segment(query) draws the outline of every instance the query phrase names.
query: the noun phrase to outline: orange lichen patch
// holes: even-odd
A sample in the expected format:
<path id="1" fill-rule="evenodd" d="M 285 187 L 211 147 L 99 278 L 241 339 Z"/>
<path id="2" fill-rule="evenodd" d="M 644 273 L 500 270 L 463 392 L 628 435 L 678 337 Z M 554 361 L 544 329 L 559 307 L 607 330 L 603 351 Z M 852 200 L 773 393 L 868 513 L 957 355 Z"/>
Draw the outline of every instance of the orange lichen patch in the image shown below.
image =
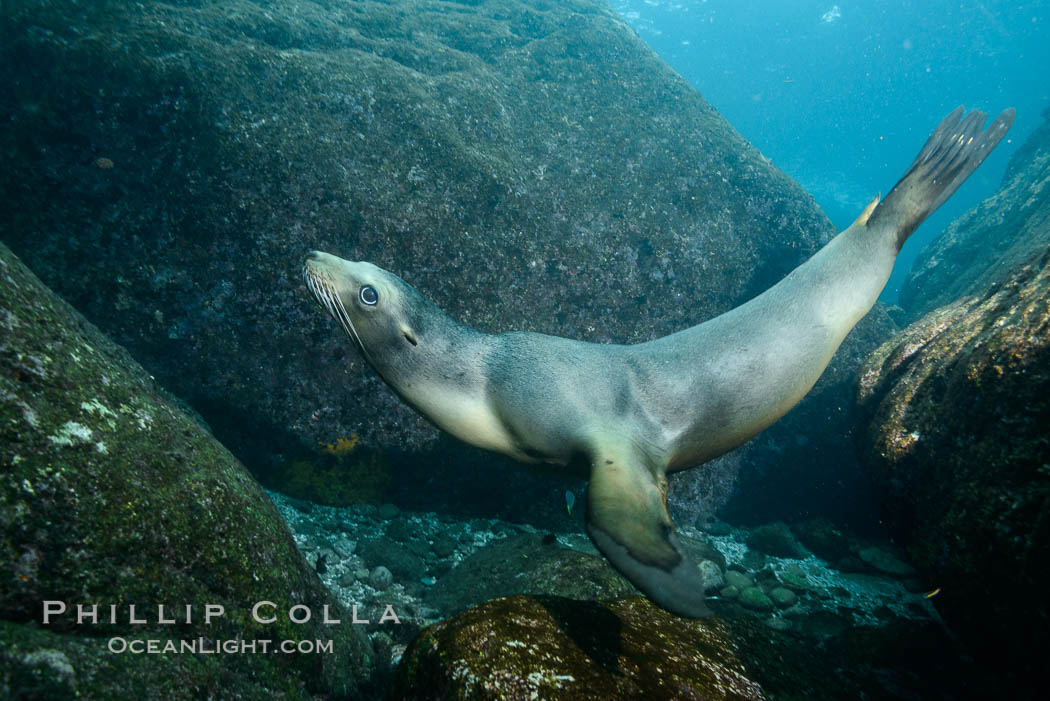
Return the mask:
<path id="1" fill-rule="evenodd" d="M 331 455 L 338 456 L 343 456 L 352 453 L 358 446 L 361 442 L 361 438 L 356 434 L 351 434 L 350 438 L 344 437 L 340 437 L 333 443 L 318 443 L 321 450 Z"/>

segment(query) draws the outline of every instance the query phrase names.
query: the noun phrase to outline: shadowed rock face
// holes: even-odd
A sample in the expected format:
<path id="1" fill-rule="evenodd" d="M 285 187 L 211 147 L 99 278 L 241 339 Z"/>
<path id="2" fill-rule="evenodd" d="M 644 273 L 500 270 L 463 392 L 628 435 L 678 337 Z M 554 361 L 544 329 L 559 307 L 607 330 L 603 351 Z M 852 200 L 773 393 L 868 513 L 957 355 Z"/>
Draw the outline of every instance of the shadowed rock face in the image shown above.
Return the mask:
<path id="1" fill-rule="evenodd" d="M 867 419 L 857 441 L 872 478 L 884 491 L 886 521 L 909 550 L 924 579 L 942 588 L 934 603 L 950 627 L 964 639 L 979 659 L 1022 689 L 1043 673 L 1050 563 L 1044 555 L 1050 548 L 1050 450 L 1047 431 L 1050 421 L 1050 254 L 1045 253 L 981 295 L 934 310 L 876 351 L 863 367 L 858 398 Z"/>
<path id="2" fill-rule="evenodd" d="M 39 0 L 0 7 L 0 115 L 3 119 L 0 235 L 51 285 L 137 357 L 156 377 L 200 411 L 223 441 L 269 484 L 281 486 L 294 471 L 306 494 L 317 462 L 329 472 L 315 484 L 352 481 L 354 468 L 376 473 L 376 452 L 433 450 L 437 432 L 402 404 L 362 362 L 338 328 L 310 299 L 297 274 L 305 251 L 315 248 L 377 263 L 402 275 L 458 319 L 484 331 L 527 329 L 595 341 L 636 342 L 663 335 L 723 312 L 777 281 L 828 239 L 832 227 L 809 196 L 748 144 L 600 0 L 505 0 L 463 5 L 425 0 L 344 3 L 313 0 L 90 3 Z M 832 365 L 832 396 L 792 415 L 807 424 L 850 412 L 840 399 L 877 323 Z M 848 471 L 845 423 L 808 443 L 830 452 L 836 471 Z M 792 427 L 744 464 L 775 463 L 800 432 Z M 333 466 L 317 447 L 341 440 L 359 452 Z"/>
<path id="3" fill-rule="evenodd" d="M 196 698 L 207 696 L 251 699 L 286 694 L 298 699 L 317 695 L 356 696 L 369 683 L 371 644 L 352 626 L 323 626 L 319 622 L 324 605 L 337 617 L 349 620 L 300 555 L 273 504 L 248 473 L 181 405 L 166 395 L 130 356 L 40 283 L 4 245 L 0 244 L 0 696 L 35 698 Z M 211 640 L 332 640 L 333 654 L 281 656 L 259 654 L 191 655 L 112 654 L 106 649 L 109 638 L 193 641 L 201 635 Z M 273 601 L 281 613 L 273 625 L 255 625 L 249 617 L 256 601 Z M 98 605 L 99 625 L 76 625 L 76 604 Z M 41 626 L 44 600 L 67 602 L 68 613 Z M 315 613 L 310 623 L 296 626 L 285 614 L 295 604 L 305 604 Z M 223 605 L 227 614 L 208 625 L 203 622 L 205 604 Z M 163 604 L 175 624 L 159 624 L 157 604 Z M 129 625 L 129 605 L 149 624 Z M 108 624 L 110 605 L 118 607 L 118 624 Z M 195 606 L 191 622 L 185 622 L 185 605 Z"/>
<path id="4" fill-rule="evenodd" d="M 866 469 L 884 493 L 884 514 L 926 580 L 942 587 L 934 603 L 952 629 L 964 639 L 976 656 L 1021 690 L 1043 673 L 1050 563 L 1044 555 L 1050 548 L 1050 438 L 1050 224 L 1050 122 L 1048 118 L 1015 155 L 1000 191 L 956 222 L 930 248 L 930 258 L 910 279 L 915 312 L 962 294 L 972 295 L 933 310 L 876 351 L 865 363 L 859 379 L 859 401 L 864 417 L 857 441 Z"/>

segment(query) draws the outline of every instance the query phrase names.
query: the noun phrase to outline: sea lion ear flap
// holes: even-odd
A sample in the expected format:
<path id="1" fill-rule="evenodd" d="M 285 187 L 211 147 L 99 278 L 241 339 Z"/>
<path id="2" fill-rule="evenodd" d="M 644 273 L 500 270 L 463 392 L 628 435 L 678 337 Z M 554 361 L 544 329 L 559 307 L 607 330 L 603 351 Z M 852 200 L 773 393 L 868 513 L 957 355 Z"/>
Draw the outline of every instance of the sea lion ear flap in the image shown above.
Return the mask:
<path id="1" fill-rule="evenodd" d="M 617 570 L 656 604 L 677 615 L 693 618 L 701 618 L 713 615 L 705 602 L 703 580 L 699 568 L 683 552 L 666 509 L 664 490 L 660 488 L 642 459 L 609 454 L 595 458 L 588 490 L 587 515 L 587 530 L 596 547 L 605 555 Z"/>

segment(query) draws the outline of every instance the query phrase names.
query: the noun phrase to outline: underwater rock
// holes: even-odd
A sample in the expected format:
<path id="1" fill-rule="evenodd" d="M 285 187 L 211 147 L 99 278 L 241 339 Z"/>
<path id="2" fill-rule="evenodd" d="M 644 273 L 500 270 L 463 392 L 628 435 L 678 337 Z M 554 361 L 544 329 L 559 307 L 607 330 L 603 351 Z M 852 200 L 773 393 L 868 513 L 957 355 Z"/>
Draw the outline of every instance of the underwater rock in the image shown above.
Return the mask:
<path id="1" fill-rule="evenodd" d="M 269 486 L 331 503 L 426 494 L 415 480 L 393 480 L 390 456 L 415 449 L 429 467 L 433 451 L 464 452 L 402 403 L 365 364 L 332 320 L 319 313 L 298 278 L 303 254 L 314 248 L 375 262 L 397 272 L 461 321 L 484 331 L 523 329 L 604 342 L 635 342 L 680 330 L 732 308 L 780 279 L 829 239 L 833 228 L 809 195 L 744 140 L 681 76 L 660 60 L 603 0 L 493 0 L 455 5 L 437 0 L 330 2 L 225 0 L 76 3 L 41 0 L 3 4 L 0 37 L 4 169 L 0 169 L 0 232 L 33 269 L 203 415 L 218 436 Z M 884 335 L 885 315 L 878 310 L 853 331 L 812 394 L 740 458 L 748 471 L 774 467 L 753 481 L 762 493 L 789 485 L 785 499 L 760 502 L 769 509 L 805 509 L 815 501 L 842 503 L 826 492 L 851 473 L 849 390 L 855 368 Z M 517 498 L 534 478 L 499 470 L 470 475 L 493 502 L 523 513 L 540 501 Z M 729 471 L 702 508 L 711 510 L 731 494 Z M 689 471 L 674 481 L 703 480 L 714 472 Z"/>
<path id="2" fill-rule="evenodd" d="M 720 590 L 719 594 L 722 598 L 729 599 L 735 599 L 739 596 L 740 592 L 740 588 L 735 585 L 728 585 Z"/>
<path id="3" fill-rule="evenodd" d="M 378 538 L 360 543 L 358 553 L 370 567 L 383 566 L 395 575 L 398 581 L 405 582 L 416 581 L 426 573 L 426 566 L 424 560 L 405 546 L 386 538 Z"/>
<path id="4" fill-rule="evenodd" d="M 734 586 L 741 590 L 754 586 L 754 581 L 748 574 L 735 570 L 730 569 L 725 574 L 726 583 L 730 586 Z"/>
<path id="5" fill-rule="evenodd" d="M 767 594 L 777 608 L 785 609 L 795 605 L 799 601 L 796 593 L 790 589 L 783 587 L 775 587 Z"/>
<path id="6" fill-rule="evenodd" d="M 49 290 L 0 243 L 0 540 L 0 696 L 31 698 L 136 698 L 209 696 L 234 698 L 352 696 L 365 692 L 371 670 L 371 644 L 354 626 L 322 626 L 322 608 L 328 605 L 333 617 L 349 618 L 301 556 L 275 506 L 239 462 L 119 347 Z M 237 654 L 163 655 L 110 653 L 106 639 L 178 641 L 201 637 L 211 640 L 332 640 L 334 654 L 286 655 Z M 117 606 L 119 622 L 75 625 L 75 605 Z M 277 620 L 271 625 L 255 624 L 250 617 L 253 602 L 274 601 Z M 65 602 L 68 612 L 41 626 L 44 600 Z M 309 606 L 313 615 L 309 623 L 293 624 L 286 614 L 293 605 Z M 225 616 L 203 623 L 206 604 L 224 605 Z M 164 604 L 178 625 L 160 624 L 157 604 Z M 148 624 L 131 625 L 130 604 Z M 185 605 L 196 607 L 192 622 L 185 622 Z"/>
<path id="7" fill-rule="evenodd" d="M 795 558 L 801 558 L 807 555 L 796 539 L 790 528 L 782 521 L 756 527 L 751 530 L 747 543 L 748 547 L 774 557 Z"/>
<path id="8" fill-rule="evenodd" d="M 1050 479 L 1050 441 L 1046 435 L 1050 420 L 1050 254 L 1045 252 L 981 294 L 935 310 L 878 349 L 866 363 L 859 380 L 859 403 L 868 418 L 858 436 L 858 445 L 875 484 L 884 494 L 884 518 L 926 583 L 941 590 L 932 601 L 948 625 L 971 647 L 974 656 L 1020 689 L 1044 673 L 1046 621 L 1050 613 L 1045 593 L 1050 587 L 1050 560 L 1040 554 L 1050 552 Z M 988 596 L 1001 588 L 1003 575 L 1010 579 L 1010 596 Z"/>
<path id="9" fill-rule="evenodd" d="M 810 585 L 806 574 L 799 565 L 792 563 L 779 574 L 779 581 L 786 587 L 796 592 L 800 592 L 810 589 Z"/>
<path id="10" fill-rule="evenodd" d="M 374 568 L 370 574 L 368 580 L 370 586 L 380 591 L 386 590 L 393 583 L 393 576 L 390 570 L 381 565 Z"/>
<path id="11" fill-rule="evenodd" d="M 518 594 L 550 594 L 583 600 L 608 599 L 636 594 L 636 590 L 602 557 L 563 547 L 555 543 L 545 545 L 543 536 L 535 534 L 520 534 L 495 541 L 475 552 L 440 579 L 424 595 L 424 601 L 446 615 L 457 612 L 496 597 Z"/>
<path id="12" fill-rule="evenodd" d="M 915 568 L 883 549 L 878 547 L 863 548 L 856 553 L 859 559 L 873 569 L 883 574 L 900 578 L 911 578 L 917 574 Z"/>
<path id="13" fill-rule="evenodd" d="M 774 603 L 758 586 L 751 586 L 740 591 L 737 601 L 742 607 L 752 610 L 762 612 L 772 611 L 775 608 Z"/>
<path id="14" fill-rule="evenodd" d="M 999 190 L 976 207 L 955 220 L 920 252 L 901 290 L 901 304 L 913 319 L 966 295 L 978 295 L 1008 279 L 1010 271 L 1038 256 L 1050 247 L 1050 227 L 1046 223 L 1050 217 L 1050 107 L 1043 114 L 1043 121 L 1012 156 Z"/>
<path id="15" fill-rule="evenodd" d="M 644 698 L 661 699 L 735 699 L 802 698 L 808 699 L 965 697 L 961 692 L 983 690 L 976 677 L 955 655 L 954 647 L 936 624 L 901 626 L 887 634 L 872 628 L 843 629 L 834 643 L 821 646 L 802 644 L 797 637 L 771 628 L 754 616 L 716 617 L 698 621 L 675 617 L 640 597 L 604 602 L 575 601 L 552 596 L 514 596 L 494 600 L 425 629 L 408 647 L 394 675 L 388 698 L 410 701 L 416 699 L 481 700 L 538 698 L 547 700 Z"/>
<path id="16" fill-rule="evenodd" d="M 452 556 L 457 549 L 458 543 L 457 539 L 447 534 L 441 534 L 434 538 L 431 548 L 436 556 L 444 559 Z"/>
<path id="17" fill-rule="evenodd" d="M 816 555 L 830 562 L 835 561 L 850 554 L 850 545 L 849 538 L 827 518 L 816 517 L 795 525 L 792 530 L 804 546 Z"/>
<path id="18" fill-rule="evenodd" d="M 726 584 L 723 571 L 716 562 L 709 560 L 702 560 L 698 566 L 701 572 L 704 588 L 706 593 L 710 594 L 724 588 Z"/>
<path id="19" fill-rule="evenodd" d="M 757 571 L 765 567 L 767 556 L 759 550 L 747 550 L 742 557 L 740 562 L 741 566 L 750 571 Z"/>

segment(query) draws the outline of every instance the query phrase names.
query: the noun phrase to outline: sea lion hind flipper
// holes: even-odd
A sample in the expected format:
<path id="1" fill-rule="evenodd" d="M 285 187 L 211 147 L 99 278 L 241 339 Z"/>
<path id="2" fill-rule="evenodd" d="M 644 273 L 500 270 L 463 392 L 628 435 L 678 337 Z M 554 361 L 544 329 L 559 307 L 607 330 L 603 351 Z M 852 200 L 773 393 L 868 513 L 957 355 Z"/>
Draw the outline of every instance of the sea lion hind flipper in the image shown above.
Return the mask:
<path id="1" fill-rule="evenodd" d="M 988 128 L 981 131 L 987 115 L 977 109 L 963 117 L 966 108 L 959 106 L 940 123 L 904 175 L 870 215 L 866 224 L 870 228 L 888 225 L 895 233 L 898 250 L 915 229 L 935 210 L 946 201 L 991 152 L 1006 134 L 1014 120 L 1015 109 L 1005 109 Z"/>
<path id="2" fill-rule="evenodd" d="M 588 534 L 600 552 L 605 555 L 617 570 L 656 604 L 677 615 L 693 618 L 701 618 L 713 615 L 705 602 L 703 580 L 700 570 L 681 548 L 666 508 L 665 494 L 641 459 L 617 457 L 595 459 L 588 491 L 587 514 Z"/>

